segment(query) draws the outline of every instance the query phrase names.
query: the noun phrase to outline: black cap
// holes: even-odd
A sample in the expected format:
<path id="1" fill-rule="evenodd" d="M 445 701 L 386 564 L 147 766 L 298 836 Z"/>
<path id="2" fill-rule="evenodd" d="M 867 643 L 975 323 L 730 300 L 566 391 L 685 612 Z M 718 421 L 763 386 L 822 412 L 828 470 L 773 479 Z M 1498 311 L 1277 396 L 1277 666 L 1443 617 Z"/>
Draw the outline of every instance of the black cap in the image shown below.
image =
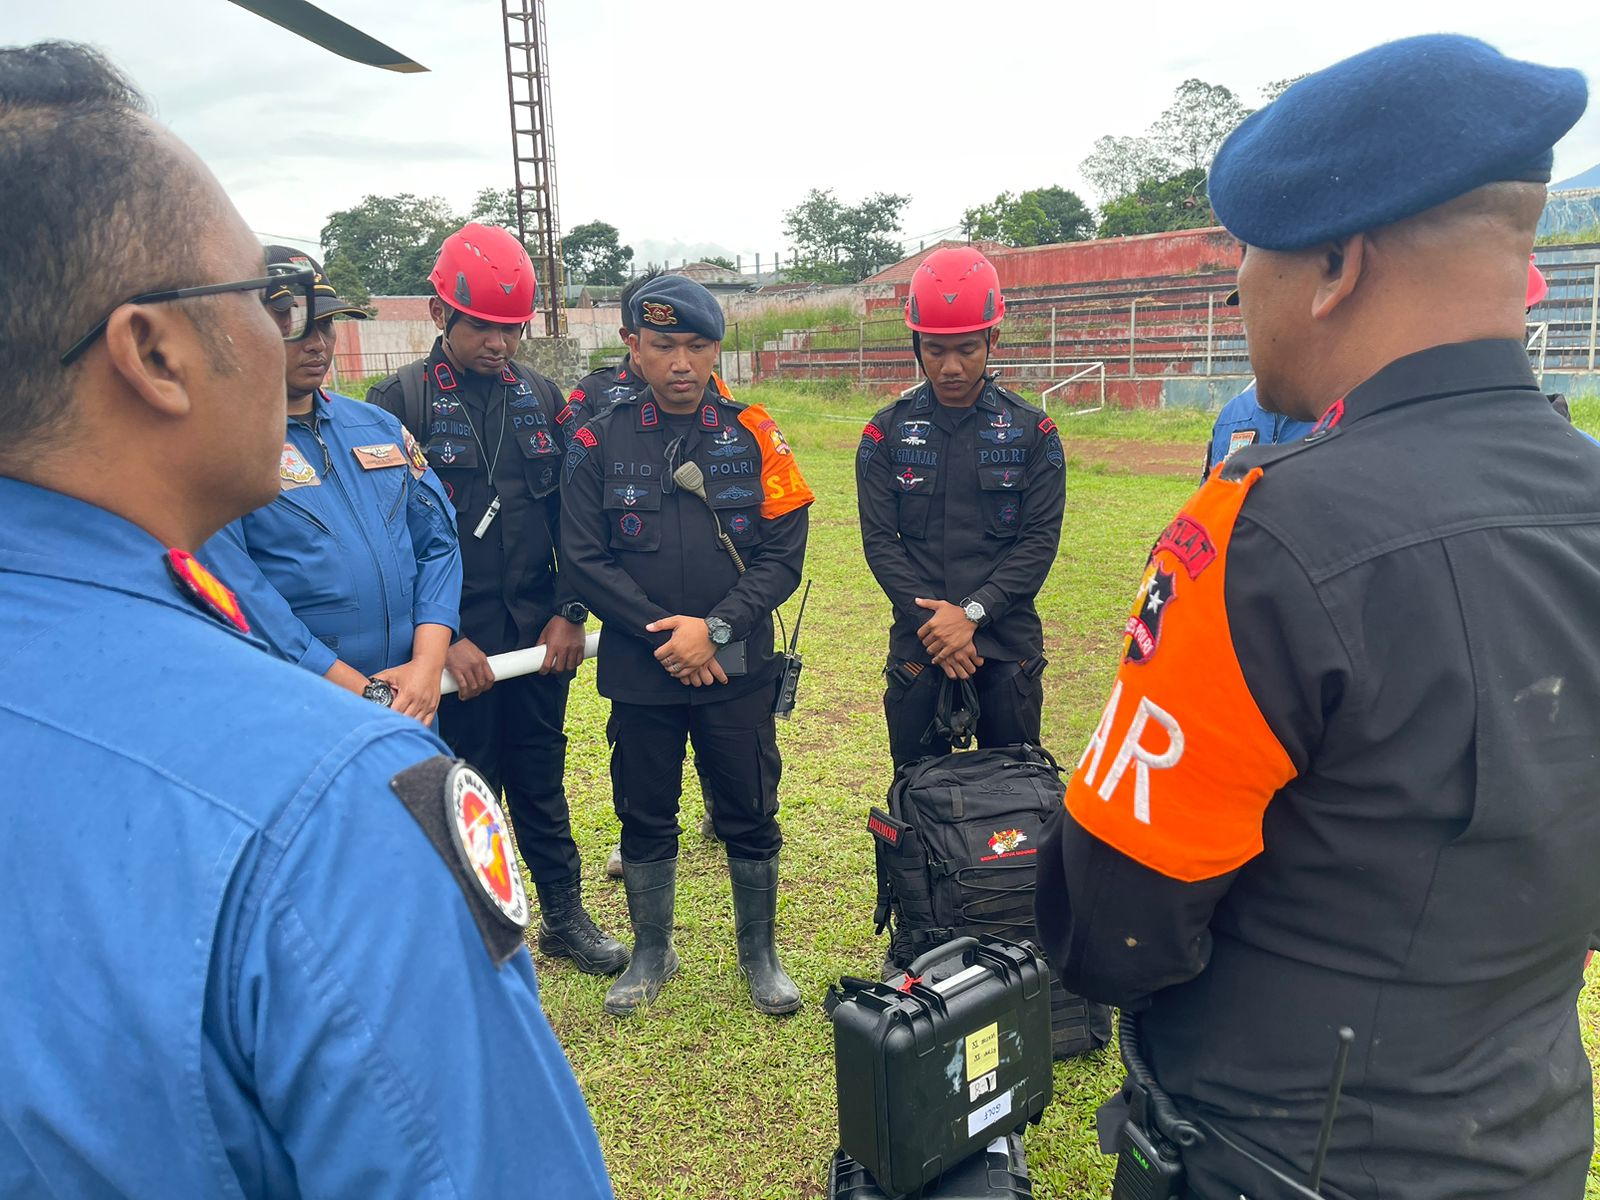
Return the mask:
<path id="1" fill-rule="evenodd" d="M 269 245 L 264 248 L 269 271 L 276 266 L 287 265 L 302 269 L 310 266 L 314 273 L 314 306 L 313 319 L 317 320 L 336 315 L 346 315 L 355 319 L 367 319 L 368 314 L 359 306 L 341 299 L 326 278 L 320 265 L 309 255 L 302 251 L 284 245 Z M 286 288 L 270 293 L 267 298 L 268 304 L 287 309 L 290 292 Z"/>

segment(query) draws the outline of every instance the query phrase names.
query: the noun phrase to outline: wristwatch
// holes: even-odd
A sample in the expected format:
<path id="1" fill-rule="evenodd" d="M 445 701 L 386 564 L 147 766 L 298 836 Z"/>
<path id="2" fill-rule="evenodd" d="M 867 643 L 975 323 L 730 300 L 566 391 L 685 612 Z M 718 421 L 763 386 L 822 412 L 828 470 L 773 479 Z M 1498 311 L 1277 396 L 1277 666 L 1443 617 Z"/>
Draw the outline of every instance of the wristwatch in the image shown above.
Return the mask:
<path id="1" fill-rule="evenodd" d="M 392 707 L 394 696 L 393 686 L 386 681 L 377 679 L 371 679 L 364 689 L 362 694 L 365 699 L 386 707 Z"/>
<path id="2" fill-rule="evenodd" d="M 725 646 L 731 642 L 733 631 L 731 625 L 721 618 L 713 616 L 705 619 L 710 639 L 716 646 Z"/>
<path id="3" fill-rule="evenodd" d="M 559 610 L 559 615 L 570 622 L 581 625 L 585 623 L 589 614 L 588 610 L 582 603 L 574 601 L 562 605 Z"/>
<path id="4" fill-rule="evenodd" d="M 966 617 L 976 625 L 982 625 L 988 616 L 982 603 L 969 598 L 962 602 L 961 607 Z"/>

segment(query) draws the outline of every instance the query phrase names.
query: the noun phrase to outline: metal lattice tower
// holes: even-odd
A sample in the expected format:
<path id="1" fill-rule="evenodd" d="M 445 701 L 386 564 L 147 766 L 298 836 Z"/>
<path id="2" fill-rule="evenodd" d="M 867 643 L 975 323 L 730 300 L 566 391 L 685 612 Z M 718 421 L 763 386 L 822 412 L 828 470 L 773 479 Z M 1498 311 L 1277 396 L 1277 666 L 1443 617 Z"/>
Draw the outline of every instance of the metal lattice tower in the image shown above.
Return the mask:
<path id="1" fill-rule="evenodd" d="M 545 312 L 546 333 L 554 338 L 566 335 L 566 323 L 553 138 L 550 115 L 547 40 L 543 0 L 502 0 L 513 150 L 518 235 L 532 251 L 541 288 L 540 304 Z"/>

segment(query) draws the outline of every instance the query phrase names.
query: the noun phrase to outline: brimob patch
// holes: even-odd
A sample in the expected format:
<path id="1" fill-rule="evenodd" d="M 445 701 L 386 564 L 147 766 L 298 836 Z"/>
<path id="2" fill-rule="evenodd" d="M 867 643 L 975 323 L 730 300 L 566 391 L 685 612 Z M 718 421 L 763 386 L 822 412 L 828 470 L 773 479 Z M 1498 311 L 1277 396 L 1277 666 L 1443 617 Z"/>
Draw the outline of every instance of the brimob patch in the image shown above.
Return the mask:
<path id="1" fill-rule="evenodd" d="M 565 461 L 565 469 L 568 480 L 572 477 L 579 465 L 586 459 L 588 452 L 584 445 L 575 440 L 569 446 Z"/>
<path id="2" fill-rule="evenodd" d="M 513 925 L 525 930 L 529 921 L 528 899 L 516 858 L 508 823 L 499 799 L 485 781 L 469 765 L 457 763 L 446 778 L 445 799 L 447 821 L 462 861 L 497 912 Z"/>
<path id="3" fill-rule="evenodd" d="M 623 514 L 619 520 L 619 530 L 625 537 L 636 538 L 642 533 L 644 525 L 642 517 L 637 512 L 628 512 Z"/>
<path id="4" fill-rule="evenodd" d="M 751 524 L 749 516 L 743 513 L 737 513 L 729 520 L 729 528 L 732 533 L 737 534 L 741 534 L 748 530 Z"/>
<path id="5" fill-rule="evenodd" d="M 1125 660 L 1137 664 L 1148 662 L 1158 649 L 1167 609 L 1176 597 L 1176 581 L 1174 573 L 1163 570 L 1157 562 L 1152 561 L 1144 576 L 1133 607 L 1125 626 Z"/>

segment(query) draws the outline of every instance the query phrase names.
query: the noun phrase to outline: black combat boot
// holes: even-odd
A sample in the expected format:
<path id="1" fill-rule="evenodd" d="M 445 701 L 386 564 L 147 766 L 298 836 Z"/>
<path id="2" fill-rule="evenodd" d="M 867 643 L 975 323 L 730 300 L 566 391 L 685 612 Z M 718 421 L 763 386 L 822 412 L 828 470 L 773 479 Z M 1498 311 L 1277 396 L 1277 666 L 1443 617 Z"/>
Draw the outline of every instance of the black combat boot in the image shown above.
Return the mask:
<path id="1" fill-rule="evenodd" d="M 621 942 L 599 930 L 581 902 L 580 876 L 575 875 L 566 879 L 535 884 L 541 908 L 541 918 L 537 939 L 538 950 L 547 956 L 570 958 L 581 972 L 604 975 L 614 974 L 627 965 L 629 954 Z"/>
<path id="2" fill-rule="evenodd" d="M 758 861 L 729 858 L 740 973 L 746 978 L 754 1005 L 760 1012 L 776 1015 L 792 1013 L 800 1008 L 802 1001 L 800 993 L 779 962 L 774 941 L 778 875 L 778 856 Z"/>
<path id="3" fill-rule="evenodd" d="M 636 937 L 628 970 L 608 989 L 603 1006 L 606 1011 L 616 1016 L 627 1016 L 655 1000 L 663 984 L 678 972 L 679 960 L 672 943 L 677 858 L 647 863 L 623 862 L 624 880 L 630 919 Z"/>

